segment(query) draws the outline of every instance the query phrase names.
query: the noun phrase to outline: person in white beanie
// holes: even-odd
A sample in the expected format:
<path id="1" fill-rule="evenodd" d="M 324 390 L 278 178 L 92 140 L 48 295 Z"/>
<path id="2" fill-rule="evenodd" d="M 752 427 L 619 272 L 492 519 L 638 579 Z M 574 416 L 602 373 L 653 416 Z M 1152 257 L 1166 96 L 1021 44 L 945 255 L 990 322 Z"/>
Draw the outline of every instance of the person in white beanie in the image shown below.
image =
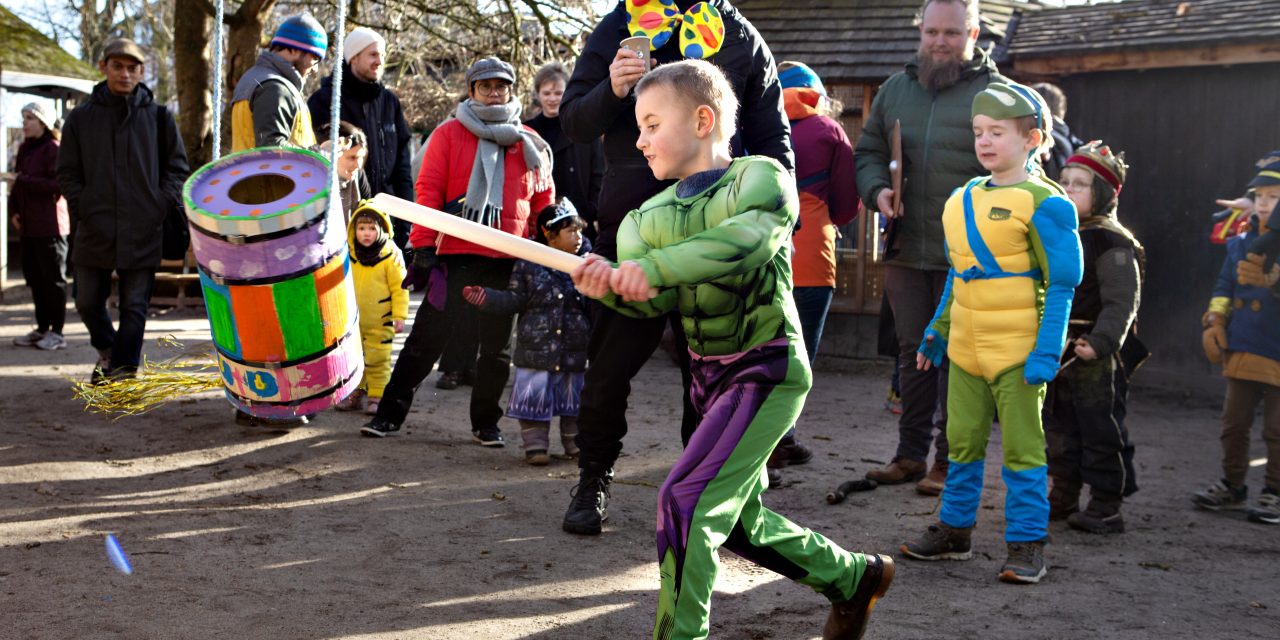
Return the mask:
<path id="1" fill-rule="evenodd" d="M 372 29 L 357 26 L 345 37 L 340 119 L 364 131 L 368 142 L 365 173 L 373 194 L 385 193 L 413 201 L 414 195 L 410 148 L 411 133 L 398 97 L 382 83 L 387 52 L 385 39 Z M 333 76 L 321 80 L 320 88 L 308 98 L 309 109 L 315 114 L 328 114 L 330 110 Z M 409 224 L 393 219 L 395 244 L 403 250 L 408 240 Z M 327 115 L 312 121 L 318 133 L 329 121 Z"/>
<path id="2" fill-rule="evenodd" d="M 31 289 L 37 328 L 13 340 L 17 346 L 32 346 L 45 350 L 63 349 L 67 346 L 62 334 L 66 314 L 67 284 L 65 276 L 70 226 L 67 206 L 57 182 L 56 165 L 61 133 L 53 113 L 37 102 L 22 107 L 23 138 L 15 160 L 15 172 L 4 177 L 11 185 L 9 208 L 12 222 L 20 237 L 22 271 L 27 284 Z"/>

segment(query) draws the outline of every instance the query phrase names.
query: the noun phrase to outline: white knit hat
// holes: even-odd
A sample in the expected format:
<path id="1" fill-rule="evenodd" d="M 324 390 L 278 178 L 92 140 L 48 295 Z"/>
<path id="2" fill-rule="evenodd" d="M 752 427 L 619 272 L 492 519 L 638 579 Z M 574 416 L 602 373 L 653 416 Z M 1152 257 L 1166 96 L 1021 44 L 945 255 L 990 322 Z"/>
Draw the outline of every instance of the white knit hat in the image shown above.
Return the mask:
<path id="1" fill-rule="evenodd" d="M 53 114 L 46 110 L 44 106 L 38 103 L 32 103 L 28 104 L 21 109 L 22 112 L 29 112 L 44 125 L 46 129 L 54 130 L 56 119 Z"/>
<path id="2" fill-rule="evenodd" d="M 343 44 L 344 52 L 344 59 L 349 63 L 351 59 L 372 44 L 377 44 L 380 50 L 385 51 L 386 45 L 385 38 L 373 30 L 366 27 L 355 27 L 346 37 Z"/>

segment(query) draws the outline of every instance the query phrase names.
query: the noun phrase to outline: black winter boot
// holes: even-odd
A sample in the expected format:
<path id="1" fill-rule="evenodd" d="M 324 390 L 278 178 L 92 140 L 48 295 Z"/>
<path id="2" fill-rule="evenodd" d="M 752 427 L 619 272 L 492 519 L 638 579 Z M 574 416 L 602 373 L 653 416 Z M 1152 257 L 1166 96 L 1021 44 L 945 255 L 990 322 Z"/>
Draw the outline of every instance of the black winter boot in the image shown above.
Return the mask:
<path id="1" fill-rule="evenodd" d="M 1067 518 L 1068 525 L 1075 529 L 1091 533 L 1102 534 L 1109 534 L 1122 533 L 1124 529 L 1124 524 L 1120 511 L 1122 499 L 1118 496 L 1094 493 L 1086 510 L 1082 512 L 1075 513 Z"/>
<path id="2" fill-rule="evenodd" d="M 612 468 L 604 468 L 588 463 L 581 468 L 580 481 L 571 492 L 571 502 L 563 520 L 562 529 L 567 532 L 588 535 L 600 535 L 603 523 L 609 518 L 607 511 L 609 496 L 609 487 L 614 476 Z"/>
<path id="3" fill-rule="evenodd" d="M 1056 521 L 1066 520 L 1070 516 L 1079 511 L 1080 494 L 1082 486 L 1078 481 L 1074 482 L 1058 477 L 1053 477 L 1051 489 L 1048 496 L 1050 508 L 1049 521 Z"/>

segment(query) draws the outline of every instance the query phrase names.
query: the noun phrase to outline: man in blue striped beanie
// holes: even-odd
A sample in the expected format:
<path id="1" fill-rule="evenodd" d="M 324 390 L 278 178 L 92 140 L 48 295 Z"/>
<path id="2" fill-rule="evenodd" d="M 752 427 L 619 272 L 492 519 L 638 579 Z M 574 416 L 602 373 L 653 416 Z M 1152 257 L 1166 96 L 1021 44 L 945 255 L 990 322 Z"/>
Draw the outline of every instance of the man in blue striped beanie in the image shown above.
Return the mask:
<path id="1" fill-rule="evenodd" d="M 232 137 L 232 151 L 265 146 L 313 147 L 316 142 L 307 105 L 301 92 L 305 78 L 325 56 L 328 46 L 328 36 L 318 21 L 308 12 L 285 19 L 278 27 L 270 42 L 268 50 L 261 53 L 256 63 L 241 77 L 233 93 L 231 107 Z"/>

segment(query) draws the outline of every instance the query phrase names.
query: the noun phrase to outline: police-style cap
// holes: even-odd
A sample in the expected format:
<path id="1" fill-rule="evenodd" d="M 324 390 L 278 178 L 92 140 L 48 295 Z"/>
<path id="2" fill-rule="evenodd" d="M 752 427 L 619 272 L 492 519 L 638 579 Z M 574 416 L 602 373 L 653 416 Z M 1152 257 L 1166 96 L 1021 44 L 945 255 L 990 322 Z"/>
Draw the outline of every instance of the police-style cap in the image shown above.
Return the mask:
<path id="1" fill-rule="evenodd" d="M 1261 186 L 1267 186 L 1280 185 L 1280 149 L 1269 153 L 1259 160 L 1258 160 L 1255 166 L 1259 170 L 1252 180 L 1247 185 L 1250 189 Z"/>

